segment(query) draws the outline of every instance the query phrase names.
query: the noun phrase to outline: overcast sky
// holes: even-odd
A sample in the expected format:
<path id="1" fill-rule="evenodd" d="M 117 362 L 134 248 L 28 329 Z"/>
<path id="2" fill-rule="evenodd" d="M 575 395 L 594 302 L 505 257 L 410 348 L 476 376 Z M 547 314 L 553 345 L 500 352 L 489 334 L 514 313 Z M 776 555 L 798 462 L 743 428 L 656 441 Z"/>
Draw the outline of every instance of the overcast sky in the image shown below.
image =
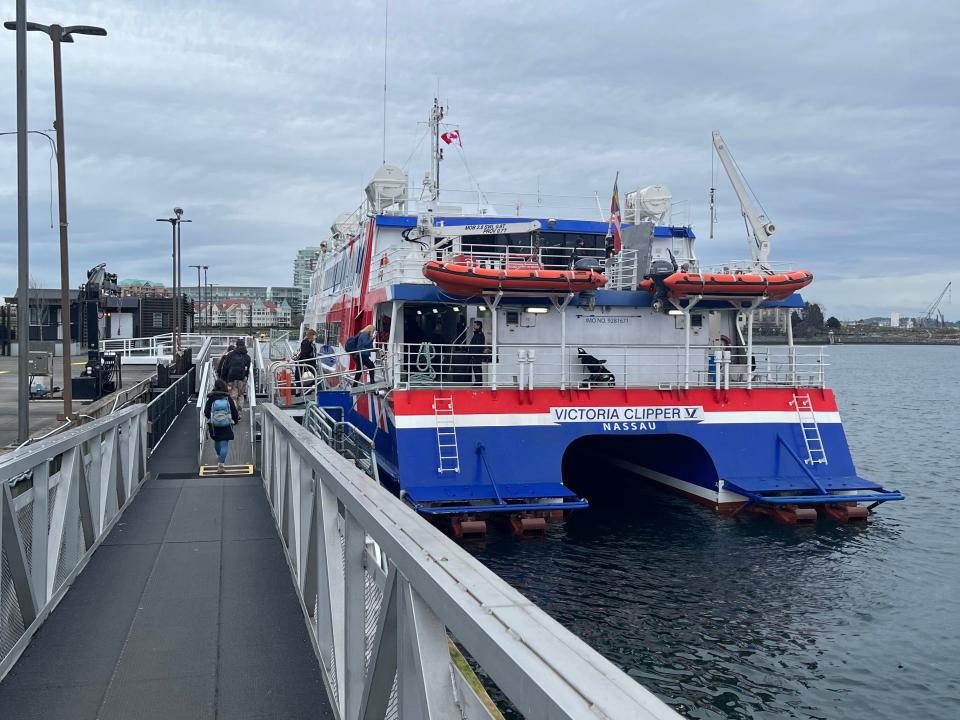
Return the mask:
<path id="1" fill-rule="evenodd" d="M 445 187 L 470 189 L 474 177 L 499 211 L 514 213 L 516 199 L 535 216 L 536 193 L 583 197 L 563 201 L 588 214 L 594 192 L 605 207 L 618 169 L 621 191 L 656 183 L 669 185 L 678 204 L 675 220 L 693 223 L 703 263 L 746 257 L 745 235 L 735 196 L 722 172 L 717 179 L 719 215 L 716 238 L 710 240 L 707 199 L 711 180 L 711 130 L 719 128 L 777 230 L 771 257 L 811 269 L 817 278 L 804 295 L 842 318 L 925 309 L 949 280 L 960 281 L 960 2 L 864 0 L 795 3 L 671 1 L 432 3 L 390 0 L 387 159 L 422 179 L 426 145 L 414 152 L 438 84 L 452 125 L 460 128 L 470 173 L 458 153 L 449 151 L 441 175 Z M 109 38 L 81 37 L 63 48 L 72 286 L 80 284 L 87 268 L 103 261 L 120 276 L 169 281 L 169 227 L 153 222 L 179 204 L 194 222 L 183 230 L 184 264 L 210 264 L 210 281 L 220 284 L 290 285 L 296 249 L 321 242 L 336 214 L 359 205 L 363 186 L 382 161 L 383 0 L 255 2 L 251 0 L 28 2 L 29 19 L 43 23 L 103 25 Z M 30 144 L 31 275 L 43 286 L 58 285 L 57 235 L 50 222 L 50 151 L 46 139 L 33 135 Z M 0 295 L 16 288 L 16 138 L 0 136 Z M 34 33 L 29 40 L 30 128 L 52 128 L 53 106 L 50 42 Z M 0 34 L 0 132 L 15 129 L 15 33 Z M 960 296 L 944 308 L 949 319 L 960 319 Z M 0 0 L 5 20 L 14 17 L 14 0 Z"/>

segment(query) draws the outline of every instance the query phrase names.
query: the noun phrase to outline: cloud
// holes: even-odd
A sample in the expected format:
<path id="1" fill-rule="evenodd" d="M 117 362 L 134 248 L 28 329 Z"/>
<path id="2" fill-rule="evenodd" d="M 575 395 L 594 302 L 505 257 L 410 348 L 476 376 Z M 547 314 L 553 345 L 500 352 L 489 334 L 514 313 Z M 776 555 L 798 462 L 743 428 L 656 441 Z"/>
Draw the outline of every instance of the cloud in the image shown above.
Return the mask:
<path id="1" fill-rule="evenodd" d="M 595 217 L 596 196 L 606 206 L 615 171 L 621 171 L 621 190 L 659 182 L 671 187 L 678 204 L 675 220 L 694 224 L 700 257 L 709 264 L 745 255 L 739 207 L 722 173 L 711 179 L 710 130 L 719 128 L 777 228 L 773 256 L 813 270 L 817 279 L 806 295 L 843 317 L 925 307 L 960 269 L 956 237 L 960 188 L 960 95 L 960 48 L 951 35 L 960 22 L 960 4 L 946 1 L 907 5 L 888 0 L 797 4 L 669 2 L 483 2 L 441 12 L 435 4 L 393 0 L 390 19 L 387 156 L 399 165 L 412 155 L 438 85 L 451 110 L 448 122 L 461 128 L 469 169 L 450 151 L 441 172 L 445 188 L 474 189 L 474 177 L 501 211 L 534 207 L 537 195 L 560 195 L 572 214 Z M 108 38 L 80 38 L 64 51 L 72 283 L 78 285 L 86 269 L 105 260 L 119 275 L 168 279 L 169 241 L 167 228 L 153 221 L 178 203 L 194 222 L 184 230 L 184 263 L 210 264 L 213 283 L 289 284 L 296 249 L 320 242 L 337 213 L 357 207 L 363 187 L 382 160 L 383 1 L 285 2 L 266 7 L 255 1 L 136 3 L 104 0 L 68 6 L 31 1 L 31 20 L 103 24 Z M 31 274 L 52 286 L 58 279 L 57 232 L 49 227 L 48 149 L 41 137 L 31 139 Z M 16 141 L 2 136 L 0 153 L 0 292 L 12 292 L 16 284 Z M 37 35 L 30 37 L 30 115 L 33 128 L 51 127 L 52 102 L 49 42 Z M 0 82 L 0 131 L 15 129 L 14 83 Z M 14 78 L 14 33 L 0 35 L 0 68 Z M 720 202 L 715 239 L 709 239 L 707 191 L 713 181 Z M 416 183 L 427 169 L 423 144 L 407 165 Z"/>

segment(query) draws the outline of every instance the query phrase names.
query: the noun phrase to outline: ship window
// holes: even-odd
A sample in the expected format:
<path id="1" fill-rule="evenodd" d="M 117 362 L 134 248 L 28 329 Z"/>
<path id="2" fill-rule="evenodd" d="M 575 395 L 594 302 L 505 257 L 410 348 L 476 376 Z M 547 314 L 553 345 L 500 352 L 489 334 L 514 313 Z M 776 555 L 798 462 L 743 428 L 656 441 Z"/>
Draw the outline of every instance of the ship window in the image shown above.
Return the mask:
<path id="1" fill-rule="evenodd" d="M 520 312 L 518 311 L 507 310 L 505 314 L 506 316 L 506 325 L 519 325 Z"/>
<path id="2" fill-rule="evenodd" d="M 700 314 L 691 314 L 691 327 L 696 328 L 701 328 L 703 325 L 703 316 Z"/>

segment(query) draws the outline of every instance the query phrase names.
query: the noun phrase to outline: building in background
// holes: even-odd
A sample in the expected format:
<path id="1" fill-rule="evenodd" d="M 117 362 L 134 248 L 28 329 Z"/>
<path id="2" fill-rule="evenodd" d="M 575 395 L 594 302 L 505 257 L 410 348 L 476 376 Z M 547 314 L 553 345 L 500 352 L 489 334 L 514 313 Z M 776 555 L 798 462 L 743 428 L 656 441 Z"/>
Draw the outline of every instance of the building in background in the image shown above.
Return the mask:
<path id="1" fill-rule="evenodd" d="M 900 327 L 900 313 L 895 311 L 890 313 L 890 327 L 895 328 Z"/>
<path id="2" fill-rule="evenodd" d="M 320 246 L 311 246 L 299 250 L 295 258 L 294 263 L 293 285 L 301 289 L 304 298 L 309 297 L 310 283 L 311 277 L 317 266 L 321 252 Z"/>
<path id="3" fill-rule="evenodd" d="M 214 302 L 209 306 L 202 303 L 198 305 L 198 313 L 209 319 L 210 324 L 214 327 L 223 328 L 286 328 L 291 326 L 292 312 L 289 303 L 247 298 L 232 298 Z"/>
<path id="4" fill-rule="evenodd" d="M 293 315 L 298 316 L 303 316 L 307 296 L 300 287 L 284 287 L 272 286 L 268 289 L 267 298 L 279 304 L 286 303 L 290 308 Z"/>
<path id="5" fill-rule="evenodd" d="M 160 282 L 136 279 L 125 279 L 118 282 L 122 297 L 159 298 L 171 296 L 171 289 L 166 287 Z"/>

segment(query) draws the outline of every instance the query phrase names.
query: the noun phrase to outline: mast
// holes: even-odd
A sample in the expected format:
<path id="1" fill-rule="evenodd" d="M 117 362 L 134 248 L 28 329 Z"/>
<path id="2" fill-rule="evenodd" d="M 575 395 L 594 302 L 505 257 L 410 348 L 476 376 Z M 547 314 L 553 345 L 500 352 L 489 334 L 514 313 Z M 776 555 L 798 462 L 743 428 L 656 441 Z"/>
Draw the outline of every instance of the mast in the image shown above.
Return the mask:
<path id="1" fill-rule="evenodd" d="M 430 196 L 431 201 L 438 201 L 440 192 L 440 162 L 443 158 L 443 153 L 440 147 L 440 122 L 444 116 L 444 109 L 439 103 L 438 98 L 434 98 L 434 104 L 431 113 L 429 122 L 432 146 L 431 151 Z"/>

